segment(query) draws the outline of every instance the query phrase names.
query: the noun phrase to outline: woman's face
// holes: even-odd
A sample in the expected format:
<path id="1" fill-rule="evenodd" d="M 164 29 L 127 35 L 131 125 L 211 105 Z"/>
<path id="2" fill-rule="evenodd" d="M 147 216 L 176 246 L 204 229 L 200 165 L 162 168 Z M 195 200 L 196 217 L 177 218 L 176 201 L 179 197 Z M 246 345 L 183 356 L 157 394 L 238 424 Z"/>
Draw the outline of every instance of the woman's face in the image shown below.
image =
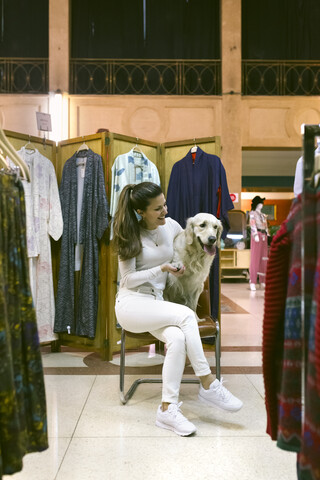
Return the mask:
<path id="1" fill-rule="evenodd" d="M 137 211 L 142 217 L 142 224 L 145 228 L 150 229 L 155 229 L 160 225 L 164 225 L 166 221 L 165 217 L 168 212 L 165 198 L 163 193 L 158 196 L 152 199 L 151 200 L 148 206 L 145 211 L 137 210 Z"/>

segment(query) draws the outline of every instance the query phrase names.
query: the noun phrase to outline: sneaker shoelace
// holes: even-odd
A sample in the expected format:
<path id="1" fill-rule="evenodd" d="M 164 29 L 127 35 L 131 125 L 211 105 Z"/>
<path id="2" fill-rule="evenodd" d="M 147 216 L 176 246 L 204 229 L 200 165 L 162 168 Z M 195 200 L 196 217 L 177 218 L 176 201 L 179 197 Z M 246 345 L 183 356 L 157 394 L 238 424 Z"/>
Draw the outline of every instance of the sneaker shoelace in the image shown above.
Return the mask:
<path id="1" fill-rule="evenodd" d="M 186 421 L 186 419 L 183 415 L 180 409 L 181 406 L 183 402 L 182 401 L 177 404 L 170 404 L 168 408 L 169 413 L 180 423 Z"/>
<path id="2" fill-rule="evenodd" d="M 229 400 L 230 399 L 232 395 L 230 391 L 225 387 L 224 388 L 223 383 L 228 383 L 223 381 L 224 380 L 222 376 L 218 386 L 215 389 L 220 396 L 225 400 Z"/>

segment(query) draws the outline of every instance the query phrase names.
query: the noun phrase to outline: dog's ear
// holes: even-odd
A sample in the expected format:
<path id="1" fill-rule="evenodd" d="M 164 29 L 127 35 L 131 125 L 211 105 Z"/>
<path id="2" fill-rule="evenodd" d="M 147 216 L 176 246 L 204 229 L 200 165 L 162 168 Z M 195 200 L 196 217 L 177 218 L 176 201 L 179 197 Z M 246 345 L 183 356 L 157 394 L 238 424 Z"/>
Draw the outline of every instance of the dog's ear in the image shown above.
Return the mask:
<path id="1" fill-rule="evenodd" d="M 193 242 L 193 217 L 192 217 L 188 219 L 187 222 L 185 230 L 185 234 L 186 244 L 187 244 L 191 245 Z"/>
<path id="2" fill-rule="evenodd" d="M 223 230 L 223 226 L 221 221 L 218 221 L 217 238 L 217 239 L 216 243 L 218 248 L 220 248 L 221 244 L 221 237 Z"/>

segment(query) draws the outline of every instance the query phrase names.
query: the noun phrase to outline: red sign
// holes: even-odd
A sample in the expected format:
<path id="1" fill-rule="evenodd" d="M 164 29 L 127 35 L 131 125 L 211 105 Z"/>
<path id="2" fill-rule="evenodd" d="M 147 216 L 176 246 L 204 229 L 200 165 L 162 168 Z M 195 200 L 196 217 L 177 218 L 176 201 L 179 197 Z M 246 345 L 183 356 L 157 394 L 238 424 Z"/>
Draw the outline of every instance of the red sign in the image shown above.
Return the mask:
<path id="1" fill-rule="evenodd" d="M 237 193 L 232 193 L 231 192 L 230 197 L 233 203 L 234 202 L 238 202 L 239 200 L 239 194 Z"/>

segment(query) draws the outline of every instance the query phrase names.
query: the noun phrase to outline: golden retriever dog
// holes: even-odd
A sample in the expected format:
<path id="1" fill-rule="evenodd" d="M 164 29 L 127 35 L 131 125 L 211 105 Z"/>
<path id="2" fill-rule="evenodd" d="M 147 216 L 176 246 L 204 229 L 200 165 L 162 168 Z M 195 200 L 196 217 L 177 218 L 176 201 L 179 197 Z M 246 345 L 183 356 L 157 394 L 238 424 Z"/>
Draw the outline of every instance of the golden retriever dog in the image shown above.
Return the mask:
<path id="1" fill-rule="evenodd" d="M 165 300 L 186 305 L 196 312 L 199 297 L 203 289 L 204 283 L 209 274 L 210 268 L 216 253 L 216 248 L 220 247 L 221 234 L 223 229 L 222 224 L 214 215 L 206 213 L 200 213 L 188 219 L 185 230 L 178 235 L 174 242 L 174 255 L 172 264 L 178 267 L 185 266 L 185 270 L 184 274 L 178 277 L 169 274 L 167 284 L 164 293 Z"/>

